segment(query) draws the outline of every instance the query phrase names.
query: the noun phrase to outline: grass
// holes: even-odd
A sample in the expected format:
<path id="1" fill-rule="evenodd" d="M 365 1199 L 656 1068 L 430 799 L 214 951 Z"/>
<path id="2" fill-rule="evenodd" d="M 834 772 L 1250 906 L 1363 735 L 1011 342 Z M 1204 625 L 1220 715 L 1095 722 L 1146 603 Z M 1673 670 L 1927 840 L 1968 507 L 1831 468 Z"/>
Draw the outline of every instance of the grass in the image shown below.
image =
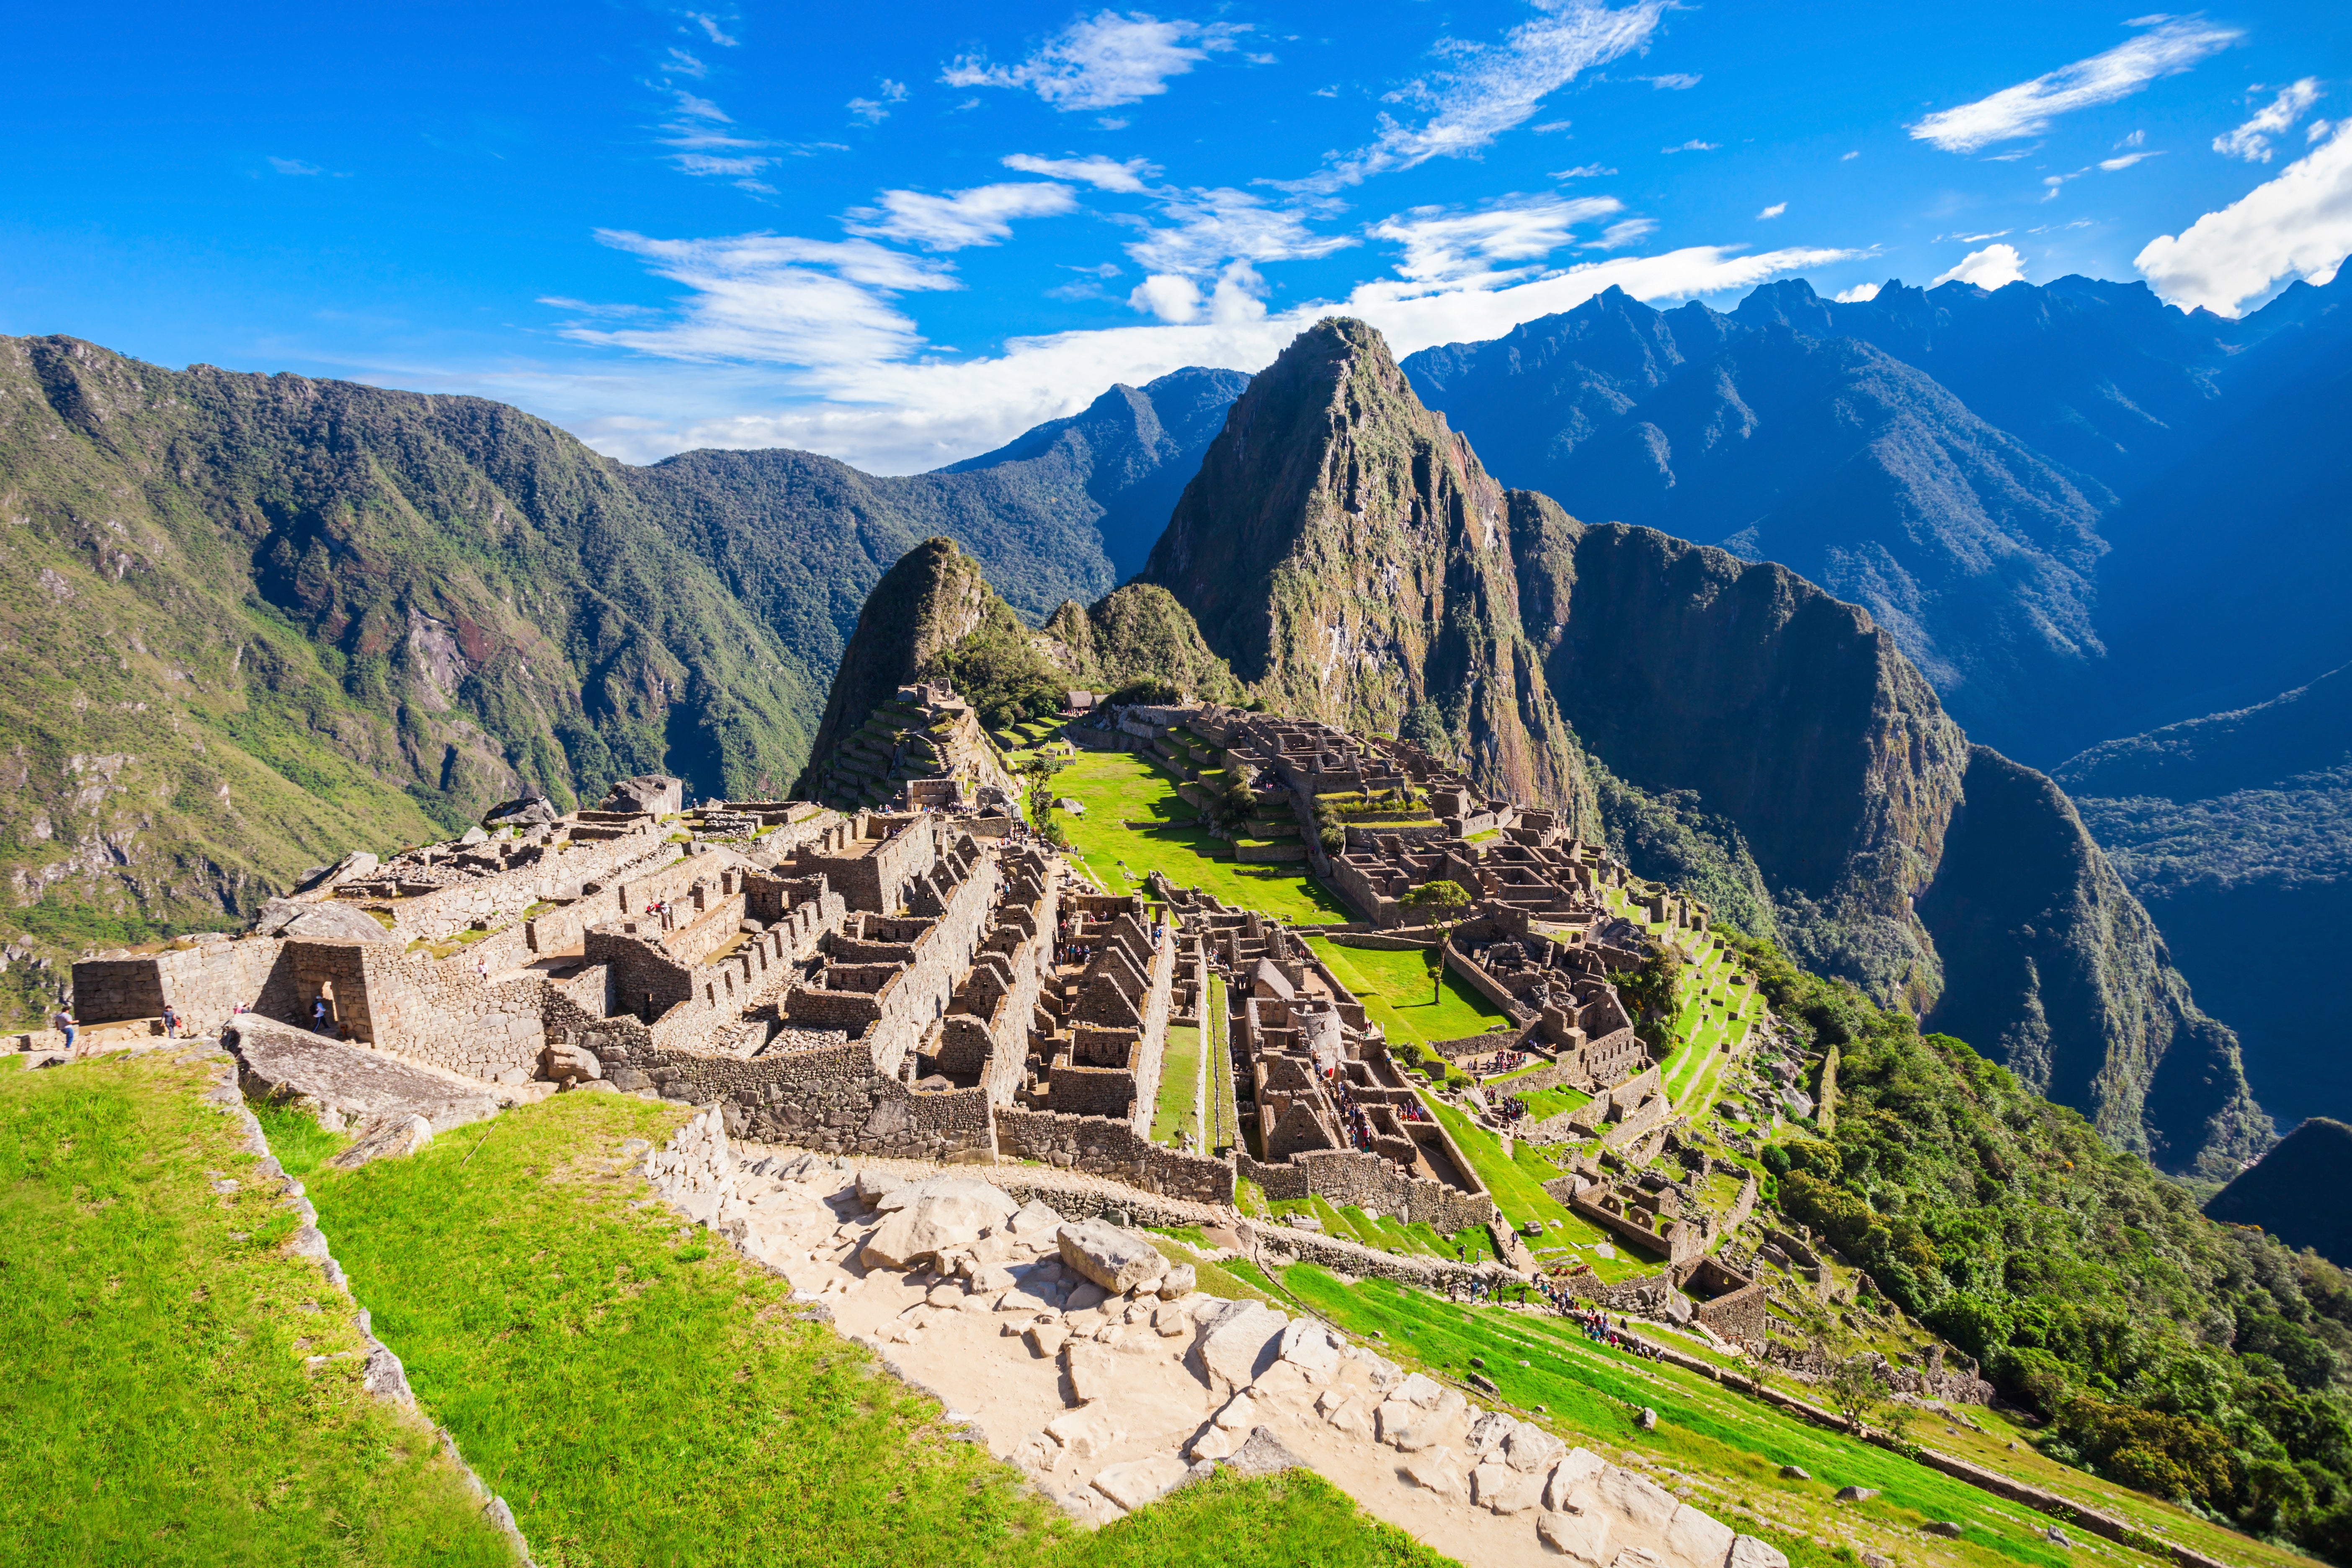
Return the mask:
<path id="1" fill-rule="evenodd" d="M 414 1157 L 318 1178 L 312 1194 L 380 1333 L 404 1354 L 421 1402 L 455 1432 L 468 1458 L 511 1503 L 540 1562 L 554 1567 L 596 1563 L 719 1564 L 821 1542 L 827 1564 L 905 1563 L 1219 1563 L 1263 1558 L 1264 1541 L 1282 1541 L 1286 1561 L 1338 1565 L 1442 1562 L 1308 1477 L 1219 1484 L 1184 1492 L 1093 1535 L 1074 1530 L 1011 1469 L 940 1426 L 939 1406 L 879 1373 L 872 1356 L 791 1309 L 791 1286 L 656 1208 L 630 1208 L 645 1189 L 625 1169 L 625 1138 L 666 1139 L 684 1112 L 618 1097 L 566 1096 L 504 1113 L 481 1140 L 439 1140 Z M 1214 1265 L 1195 1265 L 1212 1293 L 1259 1295 L 1257 1285 Z"/>
<path id="2" fill-rule="evenodd" d="M 312 1114 L 289 1104 L 260 1101 L 249 1105 L 280 1165 L 291 1177 L 304 1178 L 349 1143 L 349 1135 L 326 1131 Z"/>
<path id="3" fill-rule="evenodd" d="M 257 1185 L 235 1121 L 200 1100 L 216 1070 L 194 1056 L 151 1052 L 0 1077 L 0 1556 L 13 1562 L 166 1564 L 506 1564 L 511 1558 L 425 1427 L 366 1394 L 353 1308 L 326 1286 L 315 1263 L 278 1251 L 297 1223 L 272 1186 Z M 211 1191 L 214 1172 L 246 1184 L 226 1197 Z M 306 1356 L 335 1357 L 310 1372 Z"/>
<path id="4" fill-rule="evenodd" d="M 1201 1131 L 1199 1107 L 1202 1031 L 1199 1026 L 1170 1025 L 1166 1032 L 1166 1045 L 1151 1132 L 1154 1142 L 1177 1143 L 1180 1131 L 1192 1132 L 1197 1143 Z"/>
<path id="5" fill-rule="evenodd" d="M 1305 938 L 1313 951 L 1381 1026 L 1391 1038 L 1410 1046 L 1465 1037 L 1510 1027 L 1507 1016 L 1449 972 L 1441 986 L 1433 986 L 1434 949 L 1387 951 L 1340 946 L 1311 933 Z"/>
<path id="6" fill-rule="evenodd" d="M 1204 1047 L 1209 1054 L 1207 1076 L 1210 1088 L 1213 1129 L 1209 1144 L 1213 1150 L 1237 1146 L 1239 1140 L 1238 1108 L 1232 1065 L 1225 983 L 1221 975 L 1212 973 L 1208 980 L 1208 1009 L 1203 1020 Z"/>
<path id="7" fill-rule="evenodd" d="M 1607 1450 L 1640 1452 L 1697 1471 L 1787 1527 L 1775 1534 L 1802 1535 L 1832 1528 L 1831 1519 L 1860 1519 L 1909 1535 L 1928 1520 L 1959 1520 L 1967 1528 L 1953 1554 L 1963 1562 L 2005 1562 L 2057 1567 L 2068 1556 L 2037 1534 L 2046 1520 L 1897 1456 L 1777 1411 L 1696 1374 L 1594 1345 L 1562 1319 L 1491 1310 L 1464 1310 L 1378 1280 L 1348 1287 L 1309 1264 L 1284 1270 L 1285 1289 L 1322 1315 L 1357 1334 L 1376 1328 L 1411 1361 L 1460 1376 L 1475 1355 L 1507 1402 L 1524 1412 L 1543 1405 L 1548 1422 L 1568 1438 Z M 1831 1492 L 1844 1484 L 1876 1488 L 1883 1495 L 1864 1504 L 1831 1504 Z M 1785 1464 L 1800 1465 L 1815 1478 L 1810 1481 L 1783 1480 L 1777 1472 Z M 1797 1558 L 1797 1568 L 1827 1563 L 1831 1552 L 1811 1549 Z M 1644 1406 L 1657 1411 L 1657 1429 L 1645 1432 L 1634 1418 Z M 1710 1511 L 1731 1516 L 1722 1499 L 1701 1499 Z"/>
<path id="8" fill-rule="evenodd" d="M 1198 813 L 1176 795 L 1177 777 L 1155 763 L 1128 752 L 1084 752 L 1054 777 L 1053 795 L 1077 800 L 1087 807 L 1084 816 L 1055 815 L 1073 848 L 1106 889 L 1118 894 L 1139 889 L 1150 870 L 1160 870 L 1177 886 L 1201 889 L 1233 907 L 1254 909 L 1293 922 L 1323 922 L 1354 918 L 1339 899 L 1297 863 L 1243 864 L 1231 860 L 1229 847 L 1192 824 Z M 1151 823 L 1149 828 L 1127 828 L 1128 821 Z M 1134 874 L 1131 878 L 1119 871 L 1121 862 Z"/>
<path id="9" fill-rule="evenodd" d="M 1542 1224 L 1546 1234 L 1527 1243 L 1541 1262 L 1580 1261 L 1608 1281 L 1654 1270 L 1654 1263 L 1617 1244 L 1614 1237 L 1565 1206 L 1543 1189 L 1542 1183 L 1562 1173 L 1533 1145 L 1516 1140 L 1509 1158 L 1504 1157 L 1499 1137 L 1477 1125 L 1457 1108 L 1425 1092 L 1420 1096 L 1474 1168 L 1507 1223 L 1516 1228 L 1532 1220 Z M 1598 1243 L 1610 1243 L 1614 1256 L 1601 1256 L 1590 1250 Z"/>
<path id="10" fill-rule="evenodd" d="M 1546 1089 L 1521 1091 L 1515 1097 L 1526 1106 L 1531 1118 L 1540 1120 L 1572 1110 L 1591 1102 L 1591 1096 L 1563 1085 Z"/>
<path id="11" fill-rule="evenodd" d="M 1270 1205 L 1277 1217 L 1302 1213 L 1321 1221 L 1325 1234 L 1380 1250 L 1409 1256 L 1425 1256 L 1475 1263 L 1494 1257 L 1493 1244 L 1482 1226 L 1471 1226 L 1449 1238 L 1424 1222 L 1406 1223 L 1391 1215 L 1374 1217 L 1354 1205 L 1336 1205 L 1318 1194 L 1304 1199 L 1276 1200 Z"/>

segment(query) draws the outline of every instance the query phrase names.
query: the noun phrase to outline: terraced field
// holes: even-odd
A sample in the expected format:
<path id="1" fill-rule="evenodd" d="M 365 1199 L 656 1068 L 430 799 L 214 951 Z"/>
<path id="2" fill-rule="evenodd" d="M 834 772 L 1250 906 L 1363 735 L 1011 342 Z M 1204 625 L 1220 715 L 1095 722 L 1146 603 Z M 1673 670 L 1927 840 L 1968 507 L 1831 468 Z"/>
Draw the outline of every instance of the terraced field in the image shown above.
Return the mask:
<path id="1" fill-rule="evenodd" d="M 1410 1045 L 1466 1037 L 1509 1027 L 1508 1017 L 1449 971 L 1440 985 L 1432 985 L 1435 967 L 1429 953 L 1420 950 L 1382 951 L 1342 946 L 1311 933 L 1306 939 L 1311 950 L 1360 1001 L 1391 1038 Z"/>

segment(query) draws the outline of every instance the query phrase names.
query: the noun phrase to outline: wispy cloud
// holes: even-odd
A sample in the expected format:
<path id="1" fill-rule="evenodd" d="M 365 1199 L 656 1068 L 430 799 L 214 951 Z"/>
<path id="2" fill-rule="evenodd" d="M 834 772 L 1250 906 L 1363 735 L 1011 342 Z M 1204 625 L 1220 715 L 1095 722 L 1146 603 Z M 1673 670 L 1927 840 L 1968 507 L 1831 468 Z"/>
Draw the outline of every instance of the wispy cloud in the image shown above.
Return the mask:
<path id="1" fill-rule="evenodd" d="M 847 101 L 846 106 L 856 117 L 868 124 L 877 124 L 887 117 L 893 106 L 904 102 L 909 94 L 905 84 L 885 78 L 880 80 L 876 99 L 855 98 Z"/>
<path id="2" fill-rule="evenodd" d="M 2212 140 L 2214 152 L 2250 162 L 2269 163 L 2273 156 L 2272 138 L 2285 132 L 2323 96 L 2315 78 L 2303 78 L 2280 92 L 2273 100 L 2233 130 Z"/>
<path id="3" fill-rule="evenodd" d="M 1297 210 L 1271 206 L 1255 194 L 1226 187 L 1169 193 L 1160 203 L 1160 213 L 1173 222 L 1162 227 L 1138 217 L 1126 219 L 1145 230 L 1141 237 L 1125 247 L 1128 255 L 1150 271 L 1205 274 L 1215 270 L 1230 258 L 1256 263 L 1319 258 L 1357 243 L 1349 237 L 1315 234 Z"/>
<path id="4" fill-rule="evenodd" d="M 1786 213 L 1789 205 L 1785 202 L 1769 205 L 1756 214 L 1758 221 L 1775 219 L 1782 216 Z"/>
<path id="5" fill-rule="evenodd" d="M 2006 244 L 1993 244 L 1966 255 L 1960 262 L 1931 280 L 1930 289 L 1956 280 L 1987 289 L 1996 289 L 2022 278 L 2024 259 L 2017 248 Z"/>
<path id="6" fill-rule="evenodd" d="M 1060 215 L 1075 208 L 1076 199 L 1067 185 L 1045 182 L 1012 182 L 975 187 L 941 195 L 900 189 L 883 190 L 877 206 L 850 208 L 844 224 L 851 233 L 872 237 L 898 239 L 939 251 L 998 243 L 1011 237 L 1013 219 Z"/>
<path id="7" fill-rule="evenodd" d="M 2150 151 L 2143 150 L 2123 154 L 2100 161 L 2097 167 L 2104 172 L 2117 172 L 2128 168 L 2144 160 L 2165 155 L 2161 150 Z"/>
<path id="8" fill-rule="evenodd" d="M 1328 194 L 1381 174 L 1414 167 L 1434 158 L 1473 154 L 1533 117 L 1548 96 L 1585 70 L 1644 47 L 1659 24 L 1666 0 L 1644 0 L 1617 10 L 1574 0 L 1538 0 L 1543 15 L 1513 29 L 1498 46 L 1446 39 L 1438 51 L 1449 65 L 1389 95 L 1390 101 L 1412 104 L 1426 113 L 1417 123 L 1405 123 L 1384 112 L 1378 136 L 1367 145 L 1336 157 L 1316 174 L 1286 187 Z"/>
<path id="9" fill-rule="evenodd" d="M 1883 285 L 1876 282 L 1864 282 L 1837 292 L 1832 297 L 1836 302 L 1844 303 L 1867 302 L 1875 299 L 1882 290 Z"/>
<path id="10" fill-rule="evenodd" d="M 1703 79 L 1701 75 L 1685 73 L 1670 73 L 1635 79 L 1648 82 L 1655 89 L 1672 90 L 1685 90 L 1695 87 Z"/>
<path id="11" fill-rule="evenodd" d="M 1431 285 L 1494 287 L 1526 277 L 1538 268 L 1521 264 L 1538 261 L 1570 243 L 1575 226 L 1622 211 L 1622 203 L 1612 196 L 1569 198 L 1547 196 L 1531 199 L 1512 197 L 1475 212 L 1452 212 L 1438 206 L 1417 207 L 1378 222 L 1369 230 L 1373 237 L 1402 246 L 1405 254 L 1394 269 L 1407 280 Z"/>
<path id="12" fill-rule="evenodd" d="M 1004 166 L 1021 172 L 1087 184 L 1104 190 L 1120 193 L 1141 193 L 1147 189 L 1146 182 L 1160 174 L 1158 166 L 1140 157 L 1121 162 L 1100 155 L 1055 159 L 1025 154 L 1011 154 L 1000 160 Z"/>
<path id="13" fill-rule="evenodd" d="M 1933 113 L 1907 127 L 1912 136 L 1948 152 L 1969 153 L 1996 142 L 2041 133 L 2060 114 L 2116 100 L 2139 91 L 2156 79 L 2183 71 L 2241 37 L 2241 31 L 2192 18 L 2167 18 L 2145 34 L 2106 51 L 1966 104 Z"/>
<path id="14" fill-rule="evenodd" d="M 660 275 L 683 282 L 709 276 L 720 300 L 690 294 L 666 322 L 608 331 L 584 322 L 569 331 L 585 340 L 701 361 L 731 357 L 757 362 L 759 345 L 774 341 L 794 405 L 777 412 L 667 420 L 646 416 L 647 383 L 600 384 L 593 395 L 603 405 L 626 404 L 638 411 L 625 419 L 582 411 L 563 421 L 602 451 L 640 462 L 693 447 L 792 447 L 830 453 L 874 472 L 907 474 L 992 448 L 1038 422 L 1073 413 L 1115 381 L 1136 384 L 1188 364 L 1263 369 L 1297 332 L 1335 310 L 1368 319 L 1401 355 L 1440 342 L 1496 338 L 1523 321 L 1571 309 L 1612 286 L 1652 302 L 1714 295 L 1855 256 L 1839 249 L 1787 248 L 1752 256 L 1709 246 L 1586 263 L 1502 289 L 1466 287 L 1435 291 L 1407 279 L 1360 284 L 1344 300 L 1313 301 L 1277 312 L 1214 314 L 1211 294 L 1192 319 L 1010 340 L 999 354 L 951 361 L 931 360 L 898 312 L 869 298 L 840 306 L 883 312 L 867 330 L 877 350 L 860 355 L 827 341 L 824 359 L 779 328 L 788 315 L 816 316 L 812 331 L 839 335 L 823 311 L 834 301 L 798 284 L 770 290 L 769 274 L 691 250 L 702 246 L 809 244 L 748 236 L 738 241 L 636 242 L 689 248 L 646 258 Z M 699 369 L 677 396 L 699 398 L 719 371 Z M 821 265 L 792 261 L 786 270 L 818 271 Z M 526 400 L 547 405 L 556 394 L 545 391 Z M 762 400 L 739 392 L 738 403 Z"/>
<path id="15" fill-rule="evenodd" d="M 723 31 L 719 23 L 713 15 L 693 12 L 683 13 L 688 21 L 696 25 L 710 43 L 724 47 L 739 47 L 740 40 Z"/>
<path id="16" fill-rule="evenodd" d="M 1546 177 L 1558 180 L 1615 176 L 1619 172 L 1616 168 L 1595 163 L 1588 163 L 1562 170 L 1551 172 Z"/>
<path id="17" fill-rule="evenodd" d="M 1092 17 L 1078 19 L 1017 66 L 990 65 L 982 54 L 961 58 L 945 68 L 940 79 L 948 86 L 1027 89 L 1058 110 L 1072 111 L 1108 109 L 1167 92 L 1168 79 L 1187 73 L 1213 52 L 1234 50 L 1236 36 L 1249 29 L 1243 26 L 1160 20 L 1139 12 L 1123 16 L 1106 10 Z"/>
<path id="18" fill-rule="evenodd" d="M 1593 240 L 1585 243 L 1584 248 L 1606 251 L 1622 248 L 1641 241 L 1655 231 L 1658 226 L 1655 220 L 1643 217 L 1623 220 L 1611 226 Z"/>
<path id="19" fill-rule="evenodd" d="M 573 341 L 688 362 L 742 361 L 803 366 L 890 360 L 908 353 L 922 342 L 912 321 L 887 301 L 898 292 L 961 288 L 944 263 L 925 261 L 861 240 L 828 242 L 761 234 L 707 239 L 660 240 L 627 231 L 599 230 L 598 241 L 640 258 L 653 272 L 689 291 L 668 319 L 646 325 L 607 327 L 584 320 L 567 322 L 560 330 Z M 592 308 L 583 315 L 609 315 Z"/>
<path id="20" fill-rule="evenodd" d="M 1662 148 L 1661 153 L 1668 155 L 1686 152 L 1710 152 L 1719 149 L 1720 144 L 1694 139 L 1678 145 Z"/>
<path id="21" fill-rule="evenodd" d="M 2323 144 L 2229 206 L 2205 215 L 2178 237 L 2164 235 L 2148 243 L 2134 262 L 2164 299 L 2185 309 L 2206 308 L 2233 318 L 2282 278 L 2292 276 L 2323 285 L 2334 279 L 2339 264 L 2352 249 L 2352 122 L 2341 122 Z"/>
<path id="22" fill-rule="evenodd" d="M 272 169 L 280 175 L 299 176 L 318 176 L 327 172 L 323 167 L 302 160 L 283 158 L 272 155 L 266 159 Z"/>

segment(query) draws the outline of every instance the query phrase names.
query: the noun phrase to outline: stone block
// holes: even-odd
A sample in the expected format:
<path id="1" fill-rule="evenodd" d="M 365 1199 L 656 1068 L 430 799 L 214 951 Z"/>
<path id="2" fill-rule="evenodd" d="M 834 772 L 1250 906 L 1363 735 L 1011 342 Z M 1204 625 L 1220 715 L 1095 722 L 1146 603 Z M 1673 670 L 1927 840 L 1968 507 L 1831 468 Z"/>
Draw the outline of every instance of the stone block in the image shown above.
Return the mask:
<path id="1" fill-rule="evenodd" d="M 1108 1451 L 1125 1436 L 1106 1406 L 1097 1404 L 1068 1412 L 1048 1423 L 1044 1431 L 1073 1457 L 1082 1460 L 1096 1458 Z"/>
<path id="2" fill-rule="evenodd" d="M 1790 1568 L 1789 1559 L 1779 1549 L 1758 1538 L 1742 1534 L 1735 1537 L 1727 1560 L 1727 1568 Z"/>
<path id="3" fill-rule="evenodd" d="M 1611 1516 L 1600 1508 L 1569 1509 L 1545 1510 L 1537 1521 L 1539 1539 L 1553 1551 L 1591 1568 L 1599 1568 L 1609 1560 L 1612 1522 Z"/>
<path id="4" fill-rule="evenodd" d="M 1688 1568 L 1724 1568 L 1736 1531 L 1710 1515 L 1685 1503 L 1678 1508 L 1665 1532 L 1664 1542 L 1667 1558 Z"/>
<path id="5" fill-rule="evenodd" d="M 1169 1455 L 1155 1455 L 1107 1468 L 1094 1478 L 1091 1486 L 1120 1508 L 1131 1511 L 1158 1499 L 1184 1479 L 1188 1469 L 1181 1461 Z"/>
<path id="6" fill-rule="evenodd" d="M 1590 1491 L 1591 1481 L 1604 1467 L 1604 1461 L 1589 1450 L 1580 1447 L 1572 1448 L 1554 1468 L 1545 1488 L 1544 1508 L 1552 1510 L 1566 1510 L 1570 1508 L 1571 1500 L 1580 1491 Z"/>
<path id="7" fill-rule="evenodd" d="M 1648 1531 L 1664 1532 L 1680 1506 L 1679 1500 L 1647 1478 L 1622 1468 L 1604 1465 L 1597 1473 L 1592 1483 L 1593 1495 L 1606 1507 L 1623 1517 L 1631 1525 Z"/>
<path id="8" fill-rule="evenodd" d="M 1441 1446 L 1431 1448 L 1406 1460 L 1401 1468 L 1412 1484 L 1445 1498 L 1459 1496 L 1463 1489 L 1457 1463 L 1450 1448 Z"/>

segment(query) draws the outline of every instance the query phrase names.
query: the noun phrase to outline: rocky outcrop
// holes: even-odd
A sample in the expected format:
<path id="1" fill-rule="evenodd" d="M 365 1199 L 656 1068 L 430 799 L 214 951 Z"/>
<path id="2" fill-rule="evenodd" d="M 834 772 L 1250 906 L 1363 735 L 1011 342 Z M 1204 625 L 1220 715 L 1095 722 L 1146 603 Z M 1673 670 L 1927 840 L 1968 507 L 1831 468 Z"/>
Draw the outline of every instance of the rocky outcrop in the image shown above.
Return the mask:
<path id="1" fill-rule="evenodd" d="M 1465 763 L 1474 779 L 1500 795 L 1557 803 L 1591 822 L 1591 799 L 1572 743 L 1520 627 L 1506 497 L 1464 441 L 1417 400 L 1379 334 L 1360 321 L 1328 319 L 1302 333 L 1236 402 L 1154 551 L 1142 580 L 1166 587 L 1194 617 L 1208 645 L 1277 710 L 1403 736 Z"/>

